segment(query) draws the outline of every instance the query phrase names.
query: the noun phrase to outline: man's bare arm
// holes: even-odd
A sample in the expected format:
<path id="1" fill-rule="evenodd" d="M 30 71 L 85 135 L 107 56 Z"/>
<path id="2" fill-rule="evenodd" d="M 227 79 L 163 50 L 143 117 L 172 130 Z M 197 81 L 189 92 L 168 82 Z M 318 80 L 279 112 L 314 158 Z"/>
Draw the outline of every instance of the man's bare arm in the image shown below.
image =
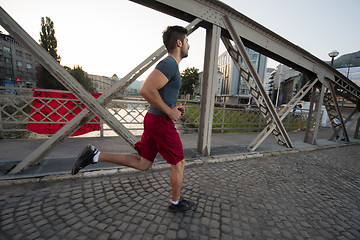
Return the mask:
<path id="1" fill-rule="evenodd" d="M 160 89 L 165 86 L 168 81 L 167 77 L 161 72 L 159 70 L 155 69 L 154 69 L 147 78 L 142 86 L 140 90 L 140 94 L 144 97 L 147 102 L 164 113 L 168 115 L 171 119 L 175 121 L 179 119 L 181 115 L 181 111 L 178 110 L 178 106 L 171 108 L 163 101 L 158 91 Z"/>

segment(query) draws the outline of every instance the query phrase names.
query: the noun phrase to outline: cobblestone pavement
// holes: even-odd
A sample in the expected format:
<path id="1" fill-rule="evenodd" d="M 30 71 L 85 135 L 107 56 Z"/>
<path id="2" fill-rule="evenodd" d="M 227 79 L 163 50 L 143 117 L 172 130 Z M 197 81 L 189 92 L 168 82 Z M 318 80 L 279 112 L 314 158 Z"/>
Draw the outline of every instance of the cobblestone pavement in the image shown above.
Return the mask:
<path id="1" fill-rule="evenodd" d="M 185 172 L 183 196 L 197 202 L 198 206 L 194 212 L 184 213 L 173 213 L 167 212 L 169 197 L 169 169 L 151 170 L 145 173 L 140 172 L 89 178 L 75 178 L 59 181 L 44 181 L 1 187 L 0 205 L 1 227 L 0 239 L 45 239 L 49 240 L 62 239 L 200 239 L 360 239 L 360 176 L 359 145 L 352 145 L 305 152 L 281 154 L 274 156 L 216 163 L 196 164 L 187 167 Z"/>

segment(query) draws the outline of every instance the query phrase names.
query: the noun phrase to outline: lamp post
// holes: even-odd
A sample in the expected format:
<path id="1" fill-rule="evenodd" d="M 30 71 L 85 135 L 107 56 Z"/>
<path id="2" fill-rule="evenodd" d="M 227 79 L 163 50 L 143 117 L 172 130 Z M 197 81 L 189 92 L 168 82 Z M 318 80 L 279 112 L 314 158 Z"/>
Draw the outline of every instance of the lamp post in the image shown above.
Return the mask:
<path id="1" fill-rule="evenodd" d="M 336 50 L 331 51 L 329 54 L 328 52 L 329 57 L 331 57 L 331 66 L 333 66 L 334 58 L 339 55 L 339 52 Z"/>
<path id="2" fill-rule="evenodd" d="M 335 57 L 339 55 L 339 52 L 336 50 L 334 50 L 329 53 L 328 54 L 330 58 L 331 56 L 331 64 L 329 65 L 333 66 L 334 60 Z M 329 88 L 326 88 L 326 91 L 325 93 L 327 96 Z M 334 102 L 336 100 L 335 98 Z"/>

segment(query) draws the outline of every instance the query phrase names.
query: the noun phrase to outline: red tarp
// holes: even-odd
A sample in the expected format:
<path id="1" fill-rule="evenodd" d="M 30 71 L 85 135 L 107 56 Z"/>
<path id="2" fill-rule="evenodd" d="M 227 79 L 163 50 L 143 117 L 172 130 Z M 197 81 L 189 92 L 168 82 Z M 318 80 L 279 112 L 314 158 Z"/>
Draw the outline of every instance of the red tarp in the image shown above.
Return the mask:
<path id="1" fill-rule="evenodd" d="M 60 129 L 69 121 L 71 120 L 86 107 L 86 106 L 79 101 L 74 95 L 70 93 L 58 92 L 50 92 L 44 91 L 40 89 L 34 89 L 33 97 L 37 98 L 33 102 L 29 122 L 35 122 L 33 123 L 28 123 L 26 129 L 34 132 L 40 134 L 54 134 Z M 92 123 L 94 124 L 86 124 L 76 131 L 72 136 L 76 136 L 80 135 L 85 134 L 92 131 L 100 130 L 100 124 Z M 98 122 L 100 121 L 98 117 L 96 117 L 88 122 Z M 98 93 L 91 93 L 96 99 L 102 94 Z M 59 121 L 56 123 L 50 122 L 50 120 L 55 121 Z M 54 100 L 59 97 L 62 100 Z M 73 101 L 74 98 L 78 101 Z M 63 104 L 65 106 L 60 106 Z"/>

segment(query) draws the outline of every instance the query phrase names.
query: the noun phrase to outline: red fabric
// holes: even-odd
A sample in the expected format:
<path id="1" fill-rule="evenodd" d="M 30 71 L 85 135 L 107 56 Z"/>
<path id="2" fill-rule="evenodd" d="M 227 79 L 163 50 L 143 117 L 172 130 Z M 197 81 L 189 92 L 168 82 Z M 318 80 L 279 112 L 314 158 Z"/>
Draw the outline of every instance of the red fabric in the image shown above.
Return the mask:
<path id="1" fill-rule="evenodd" d="M 170 164 L 175 165 L 184 159 L 183 148 L 181 140 L 179 135 L 175 127 L 174 123 L 169 117 L 165 117 L 147 113 L 144 119 L 144 132 L 140 141 L 137 142 L 134 147 L 138 154 L 153 163 L 158 151 L 164 159 Z"/>
<path id="2" fill-rule="evenodd" d="M 69 101 L 65 99 L 78 99 L 74 95 L 70 93 L 58 92 L 47 92 L 40 89 L 34 89 L 33 95 L 36 99 L 33 101 L 32 106 L 29 122 L 35 122 L 33 123 L 28 123 L 26 129 L 34 132 L 40 134 L 54 134 L 60 129 L 69 121 L 71 120 L 86 107 L 86 106 L 79 101 Z M 76 131 L 72 136 L 76 136 L 80 135 L 85 134 L 92 131 L 100 130 L 100 124 L 94 124 L 86 124 Z M 98 117 L 96 117 L 89 121 L 92 122 L 98 122 L 100 121 Z M 98 93 L 91 93 L 96 99 L 102 94 Z M 62 100 L 53 100 L 50 98 L 59 98 Z M 46 123 L 51 121 L 59 121 L 56 123 Z M 64 103 L 64 106 L 60 105 Z M 47 105 L 44 104 L 45 101 Z M 61 119 L 64 117 L 66 119 Z"/>

